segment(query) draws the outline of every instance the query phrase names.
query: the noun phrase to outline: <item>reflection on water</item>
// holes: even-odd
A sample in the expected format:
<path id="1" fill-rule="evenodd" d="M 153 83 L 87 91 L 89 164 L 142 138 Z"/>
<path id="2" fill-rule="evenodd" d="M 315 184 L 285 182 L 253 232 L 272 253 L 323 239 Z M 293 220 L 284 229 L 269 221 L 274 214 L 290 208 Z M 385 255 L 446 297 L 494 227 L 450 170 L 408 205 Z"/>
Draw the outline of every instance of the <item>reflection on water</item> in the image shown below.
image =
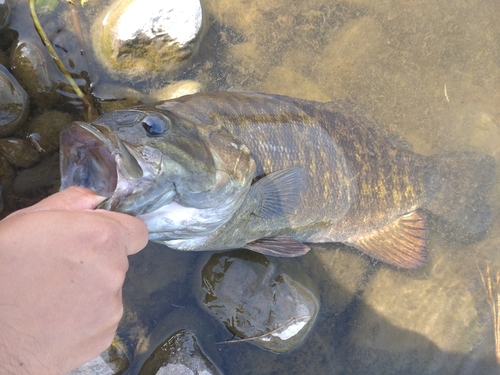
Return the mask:
<path id="1" fill-rule="evenodd" d="M 325 0 L 294 1 L 286 0 L 205 0 L 204 4 L 209 18 L 206 37 L 191 67 L 181 78 L 197 78 L 206 88 L 260 91 L 322 101 L 349 98 L 363 107 L 369 117 L 401 135 L 412 144 L 415 151 L 427 155 L 437 153 L 469 150 L 491 154 L 500 162 L 500 26 L 498 19 L 500 3 L 496 1 L 355 0 L 340 2 Z M 232 338 L 222 325 L 199 308 L 194 297 L 205 255 L 180 253 L 152 244 L 143 252 L 131 257 L 131 267 L 124 293 L 126 311 L 120 332 L 136 357 L 135 372 L 148 354 L 170 334 L 181 329 L 196 331 L 200 346 L 226 374 L 317 374 L 497 374 L 494 327 L 498 328 L 498 318 L 492 316 L 491 297 L 482 280 L 488 267 L 494 280 L 500 267 L 500 185 L 498 181 L 488 197 L 493 213 L 490 228 L 482 238 L 462 243 L 435 226 L 430 232 L 430 259 L 427 265 L 415 271 L 404 271 L 373 262 L 350 248 L 336 245 L 313 246 L 313 250 L 300 259 L 288 259 L 283 261 L 298 263 L 319 287 L 321 307 L 315 325 L 301 346 L 289 353 L 279 355 L 268 352 L 249 342 L 226 345 L 216 344 Z M 166 83 L 159 79 L 151 83 L 158 88 Z"/>

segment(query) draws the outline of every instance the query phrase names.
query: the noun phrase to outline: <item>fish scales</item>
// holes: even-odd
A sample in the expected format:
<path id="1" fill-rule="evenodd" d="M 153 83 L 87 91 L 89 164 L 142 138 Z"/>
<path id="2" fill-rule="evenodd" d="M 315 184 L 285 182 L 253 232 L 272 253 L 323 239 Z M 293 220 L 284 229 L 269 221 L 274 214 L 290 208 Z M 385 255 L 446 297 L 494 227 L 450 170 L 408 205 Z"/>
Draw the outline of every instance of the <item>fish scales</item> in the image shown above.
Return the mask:
<path id="1" fill-rule="evenodd" d="M 259 96 L 243 94 L 239 96 L 226 92 L 225 98 L 200 95 L 185 102 L 185 109 L 175 108 L 183 112 L 204 112 L 214 124 L 221 124 L 248 146 L 257 164 L 256 175 L 265 175 L 277 170 L 297 166 L 304 167 L 311 181 L 301 196 L 301 206 L 295 213 L 298 219 L 288 218 L 294 226 L 307 226 L 312 222 L 321 222 L 320 226 L 338 225 L 329 229 L 332 239 L 341 240 L 361 231 L 371 231 L 385 225 L 396 217 L 415 209 L 422 193 L 423 169 L 422 156 L 408 151 L 397 150 L 369 125 L 347 117 L 341 113 L 335 103 L 312 105 L 308 102 L 293 99 L 281 98 L 277 101 L 276 96 L 266 95 Z M 337 160 L 338 153 L 342 154 L 343 163 Z M 317 234 L 313 239 L 318 240 L 321 234 Z M 338 148 L 337 153 L 331 151 Z M 349 211 L 344 210 L 349 205 Z M 335 212 L 341 213 L 336 217 Z"/>
<path id="2" fill-rule="evenodd" d="M 91 124 L 75 123 L 61 134 L 61 162 L 62 188 L 76 184 L 90 188 L 107 197 L 100 207 L 136 215 L 146 222 L 152 240 L 180 250 L 196 251 L 229 249 L 242 247 L 270 255 L 299 256 L 310 250 L 303 242 L 341 242 L 353 246 L 375 258 L 398 267 L 414 268 L 424 264 L 427 258 L 427 228 L 425 210 L 442 216 L 444 220 L 464 232 L 477 233 L 486 230 L 491 214 L 485 197 L 494 180 L 495 163 L 492 157 L 478 153 L 466 152 L 426 157 L 413 152 L 393 134 L 366 119 L 350 104 L 344 101 L 320 103 L 269 94 L 241 92 L 206 92 L 105 114 Z"/>

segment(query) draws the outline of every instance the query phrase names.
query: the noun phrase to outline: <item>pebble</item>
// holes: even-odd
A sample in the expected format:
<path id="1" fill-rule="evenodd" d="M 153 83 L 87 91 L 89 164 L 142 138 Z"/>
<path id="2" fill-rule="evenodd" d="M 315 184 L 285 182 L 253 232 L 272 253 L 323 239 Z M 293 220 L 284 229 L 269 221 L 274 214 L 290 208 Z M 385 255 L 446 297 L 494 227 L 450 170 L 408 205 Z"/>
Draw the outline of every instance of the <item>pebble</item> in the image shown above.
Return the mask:
<path id="1" fill-rule="evenodd" d="M 0 137 L 5 137 L 13 134 L 22 126 L 26 119 L 29 111 L 28 100 L 28 96 L 26 92 L 21 86 L 10 72 L 2 65 L 0 65 Z"/>
<path id="2" fill-rule="evenodd" d="M 56 104 L 60 97 L 57 91 L 57 84 L 62 80 L 61 73 L 57 71 L 45 46 L 38 40 L 26 39 L 20 41 L 12 47 L 10 59 L 11 69 L 13 74 L 22 86 L 25 87 L 31 100 L 39 107 L 47 109 L 52 107 Z"/>
<path id="3" fill-rule="evenodd" d="M 48 110 L 30 120 L 27 125 L 27 133 L 31 134 L 35 133 L 40 135 L 39 143 L 46 154 L 50 154 L 58 150 L 60 141 L 60 133 L 63 127 L 67 125 L 72 121 L 72 117 L 67 113 L 55 110 Z"/>
<path id="4" fill-rule="evenodd" d="M 202 84 L 196 81 L 192 80 L 183 80 L 181 81 L 174 82 L 163 88 L 155 91 L 150 94 L 151 98 L 153 98 L 158 101 L 177 98 L 183 96 L 193 94 L 205 90 Z"/>
<path id="5" fill-rule="evenodd" d="M 203 352 L 197 343 L 195 335 L 191 331 L 180 330 L 172 335 L 159 346 L 146 361 L 140 371 L 138 375 L 219 375 L 221 373 Z"/>
<path id="6" fill-rule="evenodd" d="M 32 143 L 27 139 L 11 138 L 4 138 L 0 140 L 0 154 L 11 164 L 16 167 L 24 168 L 28 168 L 38 162 L 41 158 L 40 154 L 35 148 Z"/>
<path id="7" fill-rule="evenodd" d="M 10 8 L 9 3 L 5 0 L 0 0 L 0 30 L 2 29 L 8 24 L 10 15 Z"/>

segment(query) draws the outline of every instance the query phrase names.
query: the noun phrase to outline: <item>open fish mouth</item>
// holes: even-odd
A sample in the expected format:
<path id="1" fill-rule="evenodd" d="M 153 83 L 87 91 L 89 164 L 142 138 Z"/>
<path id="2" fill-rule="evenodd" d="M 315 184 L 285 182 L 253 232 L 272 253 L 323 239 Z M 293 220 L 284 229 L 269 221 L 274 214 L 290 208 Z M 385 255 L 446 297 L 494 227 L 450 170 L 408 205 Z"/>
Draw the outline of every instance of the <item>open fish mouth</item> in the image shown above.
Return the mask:
<path id="1" fill-rule="evenodd" d="M 142 169 L 125 144 L 106 126 L 89 124 L 84 122 L 74 122 L 61 132 L 60 160 L 61 180 L 61 189 L 76 185 L 90 189 L 102 196 L 109 197 L 115 192 L 120 180 L 136 180 L 142 177 L 143 173 Z"/>

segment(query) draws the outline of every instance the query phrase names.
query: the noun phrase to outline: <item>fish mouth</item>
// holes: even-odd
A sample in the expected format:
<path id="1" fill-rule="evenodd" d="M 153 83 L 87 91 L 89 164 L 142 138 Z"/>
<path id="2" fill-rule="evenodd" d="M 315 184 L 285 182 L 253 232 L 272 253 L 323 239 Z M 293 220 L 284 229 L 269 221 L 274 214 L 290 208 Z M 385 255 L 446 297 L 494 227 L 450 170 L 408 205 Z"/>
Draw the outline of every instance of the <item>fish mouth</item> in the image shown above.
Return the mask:
<path id="1" fill-rule="evenodd" d="M 77 122 L 70 123 L 70 126 L 61 132 L 60 152 L 61 190 L 71 186 L 81 186 L 92 190 L 101 196 L 109 197 L 115 192 L 120 181 L 138 180 L 143 174 L 142 169 L 125 144 L 106 126 Z"/>

